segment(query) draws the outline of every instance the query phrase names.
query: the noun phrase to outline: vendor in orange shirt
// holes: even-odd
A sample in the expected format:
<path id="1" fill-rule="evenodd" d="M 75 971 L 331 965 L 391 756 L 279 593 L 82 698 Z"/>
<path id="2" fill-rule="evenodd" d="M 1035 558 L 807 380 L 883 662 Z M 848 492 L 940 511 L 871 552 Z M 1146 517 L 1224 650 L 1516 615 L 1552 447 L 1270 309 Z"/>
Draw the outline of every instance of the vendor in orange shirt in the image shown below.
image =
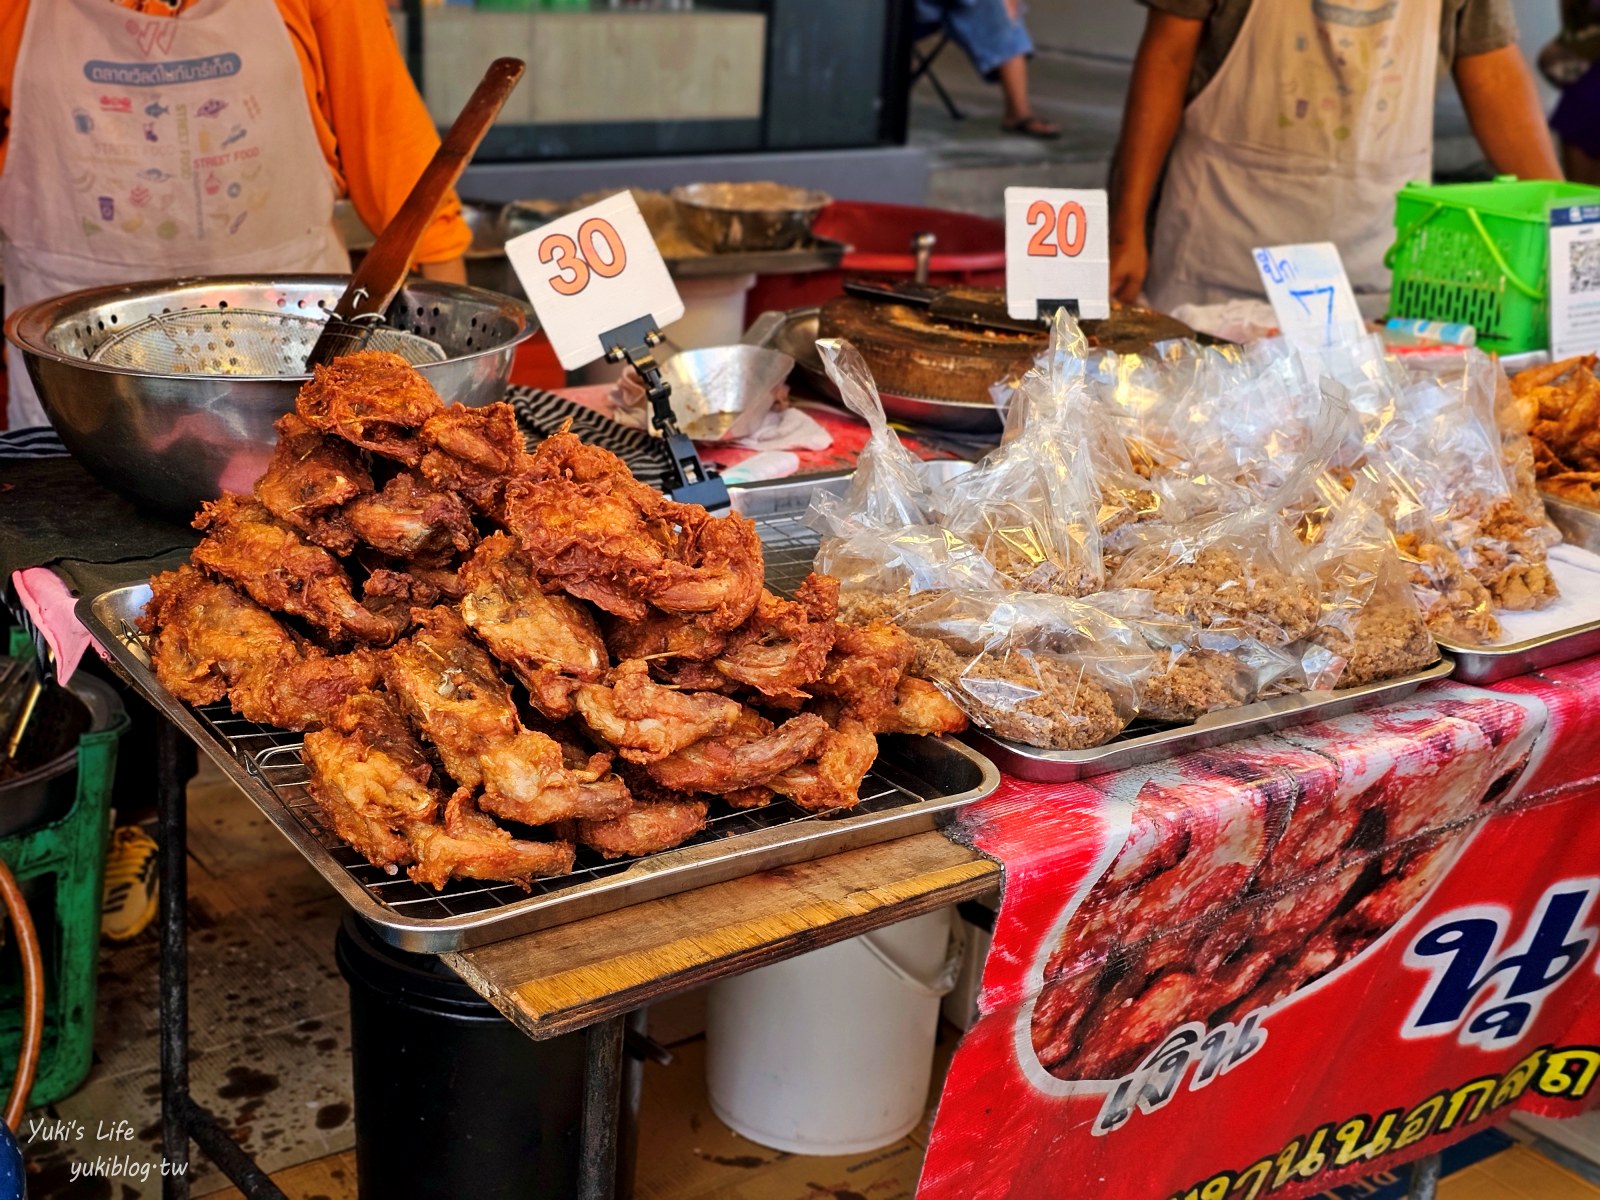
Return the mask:
<path id="1" fill-rule="evenodd" d="M 5 310 L 89 286 L 184 275 L 349 272 L 349 260 L 333 223 L 334 202 L 346 194 L 367 225 L 380 230 L 393 215 L 439 144 L 436 130 L 405 68 L 382 0 L 0 0 L 0 104 L 6 120 L 0 171 L 0 231 L 5 235 Z M 432 278 L 462 281 L 470 233 L 453 198 L 441 211 L 417 250 L 418 269 Z M 46 423 L 24 371 L 11 370 L 7 414 L 11 429 Z"/>

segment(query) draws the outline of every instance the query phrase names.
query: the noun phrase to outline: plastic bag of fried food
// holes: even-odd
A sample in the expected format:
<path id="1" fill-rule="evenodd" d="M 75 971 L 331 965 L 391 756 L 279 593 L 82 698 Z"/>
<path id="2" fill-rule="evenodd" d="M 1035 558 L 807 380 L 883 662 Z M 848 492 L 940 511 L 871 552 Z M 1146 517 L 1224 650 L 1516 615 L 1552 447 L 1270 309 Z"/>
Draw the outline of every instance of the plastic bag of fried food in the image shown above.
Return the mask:
<path id="1" fill-rule="evenodd" d="M 156 580 L 145 619 L 156 676 L 178 698 L 200 705 L 225 699 L 246 719 L 303 732 L 307 787 L 328 830 L 376 865 L 438 888 L 455 879 L 517 882 L 571 870 L 580 845 L 609 858 L 659 852 L 698 834 L 722 802 L 741 808 L 787 800 L 807 811 L 851 808 L 876 757 L 878 733 L 941 734 L 965 727 L 959 707 L 910 671 L 912 640 L 890 622 L 837 623 L 838 583 L 814 574 L 789 598 L 766 590 L 761 542 L 751 520 L 674 502 L 634 478 L 619 458 L 564 431 L 528 450 L 509 406 L 446 407 L 424 378 L 395 356 L 362 352 L 319 369 L 279 428 L 280 444 L 253 497 L 224 495 L 195 520 L 206 533 L 190 564 Z"/>
<path id="2" fill-rule="evenodd" d="M 1087 430 L 1097 416 L 1081 368 L 1088 344 L 1075 322 L 1063 314 L 1057 316 L 1049 350 L 1024 376 L 1006 415 L 1008 435 L 1002 445 L 944 487 L 935 502 L 937 526 L 981 553 L 995 568 L 1001 588 L 1079 597 L 1102 589 L 1104 584 L 1095 465 Z"/>
<path id="3" fill-rule="evenodd" d="M 1379 481 L 1388 491 L 1386 512 L 1434 634 L 1471 644 L 1492 640 L 1500 631 L 1492 609 L 1522 610 L 1543 607 L 1559 593 L 1546 561 L 1548 548 L 1556 539 L 1538 500 L 1517 488 L 1495 417 L 1496 402 L 1491 371 L 1477 351 L 1467 351 L 1460 370 L 1408 373 L 1405 367 L 1384 357 L 1377 338 L 1363 338 L 1334 348 L 1323 357 L 1329 372 L 1348 397 L 1362 427 L 1362 472 Z"/>
<path id="4" fill-rule="evenodd" d="M 917 596 L 899 617 L 916 646 L 915 671 L 948 691 L 970 717 L 997 735 L 1034 746 L 1071 750 L 1100 745 L 1122 731 L 1137 712 L 1141 684 L 1155 662 L 1140 633 L 1094 603 L 1051 594 L 945 591 Z"/>

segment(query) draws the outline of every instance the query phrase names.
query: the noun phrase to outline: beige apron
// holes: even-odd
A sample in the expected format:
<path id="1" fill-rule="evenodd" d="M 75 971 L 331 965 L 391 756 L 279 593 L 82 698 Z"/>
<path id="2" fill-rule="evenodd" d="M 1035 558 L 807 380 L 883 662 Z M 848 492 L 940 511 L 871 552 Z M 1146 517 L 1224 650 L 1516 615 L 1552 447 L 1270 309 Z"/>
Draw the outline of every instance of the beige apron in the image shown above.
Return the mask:
<path id="1" fill-rule="evenodd" d="M 1157 216 L 1146 290 L 1152 305 L 1165 312 L 1185 303 L 1210 304 L 1263 292 L 1251 251 L 1256 246 L 1326 241 L 1337 243 L 1356 293 L 1385 292 L 1389 281 L 1381 259 L 1391 240 L 1395 193 L 1407 182 L 1431 177 L 1433 109 L 1439 50 L 1440 0 L 1255 0 L 1219 71 L 1188 106 L 1169 163 Z"/>
<path id="2" fill-rule="evenodd" d="M 315 134 L 297 55 L 272 0 L 201 0 L 177 16 L 145 16 L 105 0 L 32 0 L 13 79 L 8 151 L 0 181 L 0 230 L 5 234 L 5 310 L 89 286 L 194 274 L 347 272 L 350 264 L 333 224 L 335 185 Z M 11 358 L 8 422 L 12 429 L 46 422 L 21 363 Z"/>

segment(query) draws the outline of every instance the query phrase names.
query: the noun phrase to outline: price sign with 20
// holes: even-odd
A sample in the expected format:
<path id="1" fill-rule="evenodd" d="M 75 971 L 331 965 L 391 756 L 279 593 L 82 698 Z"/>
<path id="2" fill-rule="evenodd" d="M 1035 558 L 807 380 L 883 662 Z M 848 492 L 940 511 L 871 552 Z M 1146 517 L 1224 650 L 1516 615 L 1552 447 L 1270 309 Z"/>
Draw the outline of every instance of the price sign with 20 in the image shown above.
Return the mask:
<path id="1" fill-rule="evenodd" d="M 641 318 L 651 317 L 659 330 L 682 316 L 685 308 L 645 221 L 630 194 L 625 191 L 507 242 L 507 254 L 563 367 L 572 371 L 606 354 L 601 335 Z"/>
<path id="2" fill-rule="evenodd" d="M 1008 314 L 1017 319 L 1029 319 L 1064 302 L 1074 304 L 1080 317 L 1091 319 L 1109 317 L 1109 271 L 1108 204 L 1104 190 L 1013 188 L 1005 189 Z"/>

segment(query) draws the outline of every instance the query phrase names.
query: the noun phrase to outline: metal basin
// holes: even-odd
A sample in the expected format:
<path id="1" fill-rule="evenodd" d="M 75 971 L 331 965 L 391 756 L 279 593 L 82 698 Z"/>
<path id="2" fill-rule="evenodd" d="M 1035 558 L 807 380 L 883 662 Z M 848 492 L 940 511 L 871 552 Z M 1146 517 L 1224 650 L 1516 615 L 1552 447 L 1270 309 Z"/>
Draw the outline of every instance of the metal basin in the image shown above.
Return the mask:
<path id="1" fill-rule="evenodd" d="M 716 253 L 788 249 L 806 239 L 819 211 L 833 199 L 821 191 L 768 182 L 704 183 L 675 187 L 670 194 L 677 205 L 680 224 L 689 238 L 702 249 Z"/>
<path id="2" fill-rule="evenodd" d="M 347 283 L 344 276 L 304 275 L 273 281 L 242 277 L 212 277 L 133 284 L 80 291 L 17 310 L 5 323 L 6 338 L 20 351 L 48 417 L 71 453 L 101 482 L 146 508 L 187 520 L 203 502 L 226 491 L 247 492 L 266 467 L 276 438 L 272 423 L 290 409 L 308 374 L 257 378 L 152 374 L 87 362 L 102 341 L 156 314 L 205 307 L 268 309 L 319 316 L 335 304 Z M 386 314 L 387 325 L 432 339 L 446 351 L 446 360 L 419 368 L 446 401 L 479 407 L 504 396 L 516 346 L 538 329 L 531 309 L 508 296 L 454 284 L 417 280 L 404 287 Z"/>

